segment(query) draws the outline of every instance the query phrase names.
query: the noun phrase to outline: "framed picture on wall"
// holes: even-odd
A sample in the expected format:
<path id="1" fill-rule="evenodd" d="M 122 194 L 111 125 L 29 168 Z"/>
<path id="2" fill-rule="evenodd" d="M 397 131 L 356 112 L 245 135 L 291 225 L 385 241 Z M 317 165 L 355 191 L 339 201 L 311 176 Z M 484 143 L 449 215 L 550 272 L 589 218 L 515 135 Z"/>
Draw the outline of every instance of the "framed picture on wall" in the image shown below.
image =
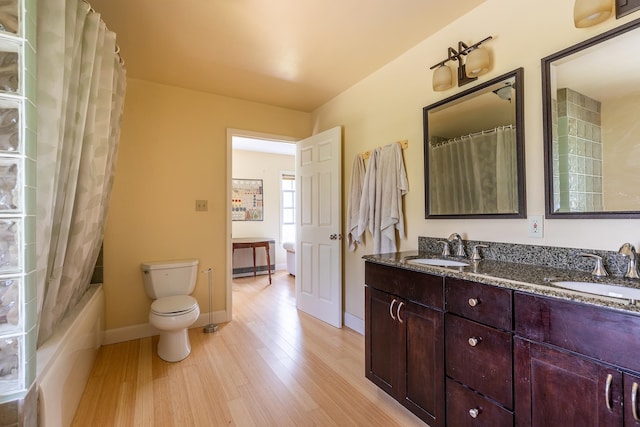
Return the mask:
<path id="1" fill-rule="evenodd" d="M 232 221 L 263 221 L 263 179 L 232 179 Z"/>

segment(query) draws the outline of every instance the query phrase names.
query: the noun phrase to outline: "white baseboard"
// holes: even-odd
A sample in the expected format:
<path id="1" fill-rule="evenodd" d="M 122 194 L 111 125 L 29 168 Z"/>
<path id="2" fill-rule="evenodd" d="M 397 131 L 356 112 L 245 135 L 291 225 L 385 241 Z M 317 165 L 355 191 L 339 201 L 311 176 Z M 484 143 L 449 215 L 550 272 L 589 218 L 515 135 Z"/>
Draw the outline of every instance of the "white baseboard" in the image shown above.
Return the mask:
<path id="1" fill-rule="evenodd" d="M 365 325 L 364 320 L 357 317 L 349 313 L 345 312 L 344 315 L 344 325 L 357 332 L 364 336 L 365 330 Z"/>
<path id="2" fill-rule="evenodd" d="M 104 337 L 102 345 L 112 344 L 131 340 L 144 338 L 156 335 L 159 335 L 159 331 L 149 323 L 146 323 L 119 328 L 106 330 L 104 333 Z M 212 323 L 223 323 L 229 321 L 226 310 L 223 310 L 212 313 Z M 209 324 L 209 312 L 205 313 L 201 313 L 197 320 L 190 328 L 202 327 Z"/>

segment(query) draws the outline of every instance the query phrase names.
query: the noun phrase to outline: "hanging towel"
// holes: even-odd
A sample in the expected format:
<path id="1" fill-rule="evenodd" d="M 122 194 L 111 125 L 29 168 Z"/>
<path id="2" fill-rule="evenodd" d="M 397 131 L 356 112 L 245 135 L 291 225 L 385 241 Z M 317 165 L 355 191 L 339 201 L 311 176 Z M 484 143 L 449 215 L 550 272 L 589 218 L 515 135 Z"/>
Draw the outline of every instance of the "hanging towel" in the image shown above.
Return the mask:
<path id="1" fill-rule="evenodd" d="M 358 226 L 357 235 L 361 241 L 361 237 L 365 232 L 368 229 L 373 236 L 375 227 L 374 224 L 375 203 L 376 189 L 376 176 L 377 164 L 380 151 L 380 147 L 372 150 L 366 170 L 359 209 Z"/>
<path id="2" fill-rule="evenodd" d="M 347 228 L 348 232 L 347 236 L 348 240 L 349 250 L 354 251 L 357 245 L 361 243 L 362 234 L 358 234 L 359 214 L 360 205 L 364 183 L 365 175 L 365 167 L 364 160 L 361 153 L 358 153 L 354 159 L 352 170 L 348 203 L 347 214 Z"/>
<path id="3" fill-rule="evenodd" d="M 405 239 L 404 220 L 402 202 L 402 198 L 408 191 L 408 183 L 402 153 L 402 149 L 400 143 L 395 143 L 384 147 L 381 152 L 378 167 L 378 181 L 377 186 L 380 190 L 380 207 L 379 211 L 380 219 L 380 253 L 397 252 L 396 239 L 396 229 L 400 239 Z"/>

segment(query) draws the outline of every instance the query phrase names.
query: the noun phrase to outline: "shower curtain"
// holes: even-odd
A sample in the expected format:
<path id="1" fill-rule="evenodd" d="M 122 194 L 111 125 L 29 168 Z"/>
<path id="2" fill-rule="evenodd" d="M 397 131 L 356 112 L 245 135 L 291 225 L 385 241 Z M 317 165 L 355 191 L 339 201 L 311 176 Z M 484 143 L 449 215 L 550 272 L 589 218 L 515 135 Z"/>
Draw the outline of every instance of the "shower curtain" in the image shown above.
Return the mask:
<path id="1" fill-rule="evenodd" d="M 99 14 L 94 12 L 86 2 L 79 0 L 38 0 L 37 45 L 37 97 L 38 101 L 36 253 L 38 315 L 38 346 L 46 340 L 63 317 L 80 299 L 88 287 L 101 244 L 115 165 L 126 82 L 124 65 L 116 51 L 115 34 L 107 29 Z"/>
<path id="2" fill-rule="evenodd" d="M 440 215 L 469 214 L 515 213 L 518 209 L 517 182 L 517 169 L 515 127 L 506 126 L 444 141 L 429 145 L 429 182 L 430 213 Z"/>

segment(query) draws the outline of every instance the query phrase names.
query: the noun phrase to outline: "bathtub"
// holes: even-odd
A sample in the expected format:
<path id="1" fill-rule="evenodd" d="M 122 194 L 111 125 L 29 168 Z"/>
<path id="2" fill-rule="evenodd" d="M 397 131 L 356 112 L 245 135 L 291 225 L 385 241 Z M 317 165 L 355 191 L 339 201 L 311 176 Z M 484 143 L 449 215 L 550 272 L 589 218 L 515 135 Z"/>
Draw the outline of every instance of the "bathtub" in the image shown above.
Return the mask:
<path id="1" fill-rule="evenodd" d="M 98 350 L 102 343 L 104 332 L 104 295 L 102 285 L 92 285 L 77 305 L 63 320 L 54 333 L 37 351 L 37 368 L 36 385 L 38 389 L 38 418 L 40 427 L 54 427 L 70 425 L 91 372 Z"/>

